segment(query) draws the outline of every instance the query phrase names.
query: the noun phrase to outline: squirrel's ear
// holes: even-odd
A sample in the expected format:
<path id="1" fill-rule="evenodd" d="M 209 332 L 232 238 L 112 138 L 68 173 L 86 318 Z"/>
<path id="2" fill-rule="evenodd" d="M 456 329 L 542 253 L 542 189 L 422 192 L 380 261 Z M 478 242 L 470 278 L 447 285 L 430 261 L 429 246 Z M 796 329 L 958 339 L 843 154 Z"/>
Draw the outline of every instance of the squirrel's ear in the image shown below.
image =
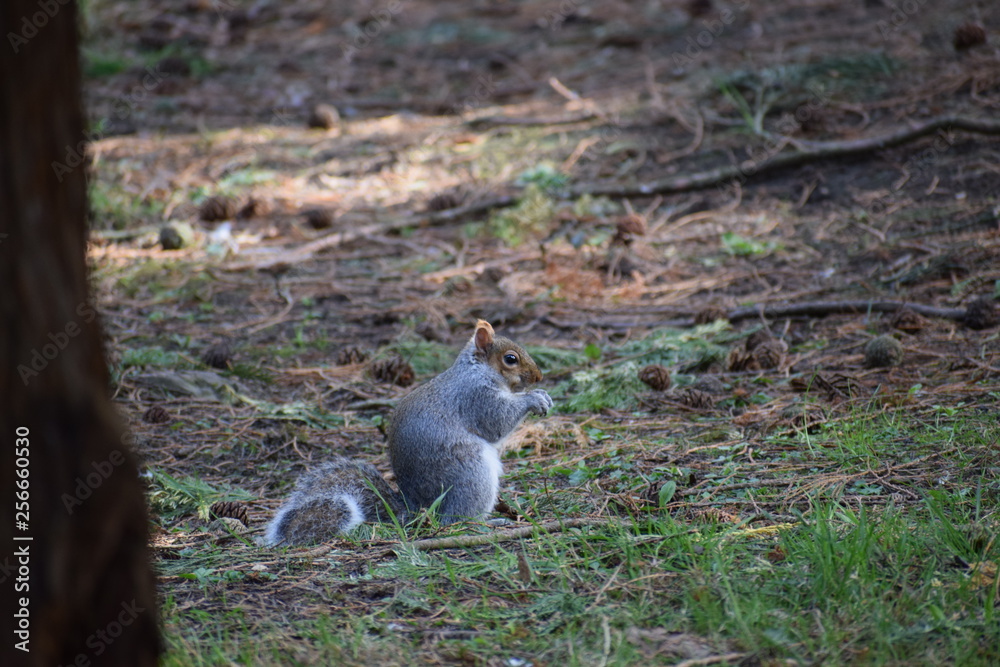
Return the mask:
<path id="1" fill-rule="evenodd" d="M 485 351 L 493 343 L 494 335 L 494 331 L 491 325 L 486 320 L 478 320 L 474 336 L 475 343 L 477 348 Z"/>

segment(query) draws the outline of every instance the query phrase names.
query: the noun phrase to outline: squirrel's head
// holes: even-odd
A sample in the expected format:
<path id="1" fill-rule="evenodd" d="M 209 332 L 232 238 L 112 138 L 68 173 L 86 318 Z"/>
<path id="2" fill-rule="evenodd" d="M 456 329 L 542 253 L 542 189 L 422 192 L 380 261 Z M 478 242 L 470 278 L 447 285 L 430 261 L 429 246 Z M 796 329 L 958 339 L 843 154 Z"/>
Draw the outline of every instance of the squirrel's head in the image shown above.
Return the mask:
<path id="1" fill-rule="evenodd" d="M 535 383 L 542 379 L 542 375 L 532 358 L 523 348 L 505 337 L 496 336 L 491 325 L 484 320 L 478 320 L 473 338 L 474 353 L 500 373 L 512 390 Z"/>

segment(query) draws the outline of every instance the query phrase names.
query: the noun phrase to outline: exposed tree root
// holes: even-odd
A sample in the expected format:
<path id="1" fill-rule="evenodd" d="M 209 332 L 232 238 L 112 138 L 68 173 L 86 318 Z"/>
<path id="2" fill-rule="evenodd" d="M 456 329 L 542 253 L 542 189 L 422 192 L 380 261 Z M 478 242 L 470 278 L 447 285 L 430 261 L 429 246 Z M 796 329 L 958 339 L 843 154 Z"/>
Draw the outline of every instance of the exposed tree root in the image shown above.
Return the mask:
<path id="1" fill-rule="evenodd" d="M 824 159 L 855 155 L 895 146 L 912 141 L 937 131 L 962 131 L 981 134 L 1000 134 L 1000 121 L 947 116 L 923 122 L 888 134 L 853 140 L 821 142 L 796 142 L 804 148 L 796 152 L 779 153 L 759 162 L 748 161 L 738 165 L 730 165 L 690 175 L 660 179 L 639 184 L 601 183 L 581 183 L 569 188 L 569 194 L 576 197 L 585 194 L 625 197 L 684 192 L 732 182 L 740 184 L 762 173 Z M 419 213 L 329 234 L 291 249 L 271 252 L 265 256 L 227 265 L 228 270 L 261 269 L 300 262 L 325 249 L 363 238 L 409 227 L 450 223 L 469 215 L 516 204 L 519 199 L 511 194 L 442 211 Z"/>
<path id="2" fill-rule="evenodd" d="M 872 312 L 893 312 L 905 308 L 925 316 L 965 322 L 969 315 L 969 308 L 943 308 L 902 301 L 892 301 L 884 300 L 876 301 L 852 300 L 846 301 L 812 302 L 801 303 L 748 306 L 720 312 L 719 317 L 727 319 L 731 322 L 757 318 L 806 317 L 822 317 L 835 314 L 852 314 Z M 694 316 L 682 318 L 647 322 L 637 321 L 628 322 L 616 321 L 575 321 L 555 320 L 548 317 L 542 318 L 546 323 L 564 329 L 570 329 L 582 327 L 595 327 L 620 330 L 638 327 L 672 327 L 681 328 L 695 326 L 696 320 Z M 654 307 L 650 312 L 656 312 Z"/>
<path id="3" fill-rule="evenodd" d="M 734 181 L 741 183 L 764 173 L 826 159 L 857 155 L 900 145 L 920 138 L 937 131 L 964 131 L 969 133 L 995 135 L 1000 134 L 1000 122 L 984 119 L 977 119 L 958 116 L 946 116 L 923 122 L 882 135 L 851 140 L 819 142 L 795 142 L 803 148 L 795 152 L 780 152 L 760 161 L 749 160 L 737 165 L 728 165 L 693 174 L 664 178 L 636 184 L 624 184 L 611 182 L 593 183 L 581 183 L 570 188 L 570 193 L 576 197 L 585 194 L 623 197 L 675 193 L 697 190 Z"/>

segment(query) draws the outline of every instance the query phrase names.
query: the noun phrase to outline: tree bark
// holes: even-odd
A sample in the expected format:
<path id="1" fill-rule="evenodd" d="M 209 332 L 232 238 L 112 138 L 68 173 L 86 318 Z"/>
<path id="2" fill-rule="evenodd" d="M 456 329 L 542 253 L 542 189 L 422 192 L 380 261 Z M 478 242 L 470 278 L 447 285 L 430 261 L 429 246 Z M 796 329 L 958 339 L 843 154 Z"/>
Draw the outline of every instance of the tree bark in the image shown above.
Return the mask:
<path id="1" fill-rule="evenodd" d="M 0 1 L 0 151 L 0 413 L 0 650 L 3 665 L 155 665 L 160 650 L 154 579 L 148 560 L 146 508 L 135 462 L 108 396 L 109 380 L 98 320 L 88 292 L 85 252 L 86 228 L 85 132 L 81 101 L 76 5 L 34 0 Z"/>

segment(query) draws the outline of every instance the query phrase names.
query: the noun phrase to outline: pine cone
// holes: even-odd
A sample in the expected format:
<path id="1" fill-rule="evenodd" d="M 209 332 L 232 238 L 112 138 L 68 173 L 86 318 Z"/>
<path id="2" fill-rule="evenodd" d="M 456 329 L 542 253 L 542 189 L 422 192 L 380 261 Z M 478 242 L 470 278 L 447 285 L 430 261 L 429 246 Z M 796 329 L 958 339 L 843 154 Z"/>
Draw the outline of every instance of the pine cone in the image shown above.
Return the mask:
<path id="1" fill-rule="evenodd" d="M 169 411 L 160 406 L 153 406 L 144 412 L 143 417 L 144 422 L 152 424 L 157 424 L 169 422 L 171 418 Z"/>
<path id="2" fill-rule="evenodd" d="M 768 328 L 763 328 L 756 331 L 746 338 L 744 345 L 745 349 L 748 352 L 753 350 L 759 346 L 776 339 Z"/>
<path id="3" fill-rule="evenodd" d="M 748 337 L 744 344 L 744 349 L 735 348 L 730 351 L 727 362 L 730 371 L 756 370 L 775 368 L 781 364 L 787 351 L 787 344 L 774 336 L 768 329 L 764 328 L 755 332 Z"/>
<path id="4" fill-rule="evenodd" d="M 427 210 L 433 212 L 446 210 L 458 207 L 462 203 L 458 194 L 453 192 L 443 192 L 432 197 L 427 203 Z"/>
<path id="5" fill-rule="evenodd" d="M 870 368 L 895 366 L 901 363 L 903 356 L 903 349 L 901 344 L 894 338 L 890 336 L 884 335 L 871 339 L 865 347 L 865 366 Z"/>
<path id="6" fill-rule="evenodd" d="M 752 354 L 748 353 L 743 348 L 735 347 L 730 350 L 727 359 L 726 366 L 729 371 L 734 372 L 749 370 L 753 360 Z"/>
<path id="7" fill-rule="evenodd" d="M 204 364 L 211 367 L 224 370 L 231 368 L 232 350 L 228 342 L 222 341 L 207 348 L 203 353 L 201 359 Z"/>
<path id="8" fill-rule="evenodd" d="M 199 216 L 201 220 L 208 222 L 227 220 L 233 219 L 237 212 L 237 205 L 235 201 L 229 197 L 219 196 L 214 196 L 206 199 L 202 204 L 199 211 Z"/>
<path id="9" fill-rule="evenodd" d="M 761 369 L 770 369 L 779 367 L 784 359 L 787 348 L 787 344 L 779 339 L 773 338 L 755 346 L 751 352 L 754 367 Z"/>
<path id="10" fill-rule="evenodd" d="M 244 526 L 249 526 L 249 517 L 248 508 L 244 503 L 229 501 L 220 501 L 210 505 L 210 514 L 217 518 L 233 518 L 239 520 Z"/>
<path id="11" fill-rule="evenodd" d="M 970 328 L 978 330 L 990 328 L 997 325 L 998 318 L 995 301 L 990 297 L 985 295 L 976 298 L 969 302 L 966 308 L 966 311 L 962 318 L 963 323 Z"/>
<path id="12" fill-rule="evenodd" d="M 953 44 L 955 49 L 961 51 L 985 43 L 987 36 L 985 29 L 981 26 L 972 22 L 968 22 L 957 27 L 954 32 L 953 37 Z"/>
<path id="13" fill-rule="evenodd" d="M 927 320 L 916 312 L 908 308 L 899 308 L 892 316 L 890 320 L 890 326 L 898 330 L 910 333 L 917 333 L 927 325 Z"/>
<path id="14" fill-rule="evenodd" d="M 347 346 L 339 350 L 335 359 L 335 364 L 340 366 L 357 364 L 362 363 L 367 360 L 369 356 L 368 352 L 360 348 L 353 346 Z"/>
<path id="15" fill-rule="evenodd" d="M 304 212 L 303 214 L 308 225 L 314 229 L 319 230 L 330 228 L 333 225 L 335 217 L 333 211 L 326 209 L 312 209 Z"/>
<path id="16" fill-rule="evenodd" d="M 243 533 L 249 531 L 248 526 L 238 519 L 230 517 L 222 517 L 214 520 L 206 527 L 209 531 L 225 535 L 231 533 Z"/>
<path id="17" fill-rule="evenodd" d="M 307 123 L 309 128 L 329 130 L 335 127 L 339 124 L 341 118 L 339 112 L 334 106 L 327 104 L 317 104 L 311 111 Z"/>
<path id="18" fill-rule="evenodd" d="M 706 375 L 698 378 L 691 386 L 695 389 L 709 394 L 718 395 L 724 394 L 726 390 L 724 385 L 721 380 L 711 375 Z"/>
<path id="19" fill-rule="evenodd" d="M 724 320 L 728 319 L 728 312 L 721 307 L 709 306 L 697 312 L 694 317 L 694 321 L 696 325 L 708 324 L 720 319 Z"/>
<path id="20" fill-rule="evenodd" d="M 630 245 L 633 241 L 635 237 L 646 235 L 646 224 L 643 218 L 637 215 L 633 214 L 620 218 L 616 225 L 616 233 L 612 240 L 612 244 L 625 245 Z"/>
<path id="21" fill-rule="evenodd" d="M 849 375 L 839 374 L 835 374 L 830 379 L 829 386 L 844 396 L 853 397 L 869 395 L 870 393 L 860 381 L 855 377 Z"/>
<path id="22" fill-rule="evenodd" d="M 677 391 L 675 398 L 676 400 L 683 404 L 696 409 L 709 409 L 714 407 L 714 400 L 711 394 L 689 387 Z"/>
<path id="23" fill-rule="evenodd" d="M 254 197 L 250 197 L 241 209 L 236 214 L 237 219 L 244 220 L 262 217 L 272 213 L 273 207 L 270 201 Z"/>
<path id="24" fill-rule="evenodd" d="M 646 366 L 639 371 L 639 379 L 655 391 L 664 391 L 670 388 L 671 384 L 671 377 L 668 369 L 661 365 L 655 364 Z"/>
<path id="25" fill-rule="evenodd" d="M 372 363 L 369 369 L 371 376 L 378 381 L 397 385 L 403 387 L 411 386 L 415 378 L 415 373 L 411 365 L 404 358 L 397 356 L 389 358 L 378 360 Z"/>

